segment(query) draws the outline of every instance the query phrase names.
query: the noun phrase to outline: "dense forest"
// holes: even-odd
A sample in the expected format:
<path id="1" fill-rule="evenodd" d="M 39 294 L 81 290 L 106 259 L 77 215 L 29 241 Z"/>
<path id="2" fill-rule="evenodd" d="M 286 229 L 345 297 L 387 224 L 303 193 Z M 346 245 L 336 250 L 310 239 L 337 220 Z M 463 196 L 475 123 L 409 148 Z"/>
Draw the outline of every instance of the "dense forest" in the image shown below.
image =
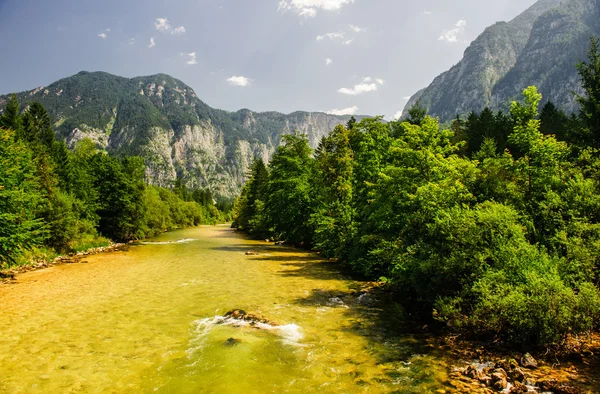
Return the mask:
<path id="1" fill-rule="evenodd" d="M 228 219 L 217 208 L 209 191 L 188 189 L 176 182 L 171 189 L 145 185 L 143 160 L 138 157 L 112 157 L 96 148 L 93 142 L 85 139 L 80 141 L 70 151 L 65 143 L 56 139 L 49 114 L 41 104 L 33 103 L 22 109 L 14 95 L 0 117 L 0 268 L 26 263 L 33 258 L 48 257 L 58 253 L 74 252 L 108 244 L 110 240 L 122 242 L 148 237 L 167 230 L 195 225 L 216 223 Z"/>
<path id="2" fill-rule="evenodd" d="M 410 110 L 407 119 L 387 123 L 378 117 L 338 126 L 312 151 L 304 134 L 286 135 L 267 167 L 259 158 L 252 165 L 250 177 L 234 207 L 235 226 L 257 237 L 268 237 L 311 248 L 367 278 L 387 282 L 415 312 L 477 335 L 496 337 L 517 345 L 545 345 L 558 343 L 569 334 L 579 334 L 596 328 L 600 322 L 600 64 L 599 39 L 592 39 L 587 61 L 576 65 L 585 93 L 577 98 L 582 112 L 568 116 L 550 102 L 538 113 L 541 96 L 535 87 L 525 88 L 521 102 L 513 102 L 509 114 L 488 110 L 455 119 L 446 129 L 417 105 Z"/>

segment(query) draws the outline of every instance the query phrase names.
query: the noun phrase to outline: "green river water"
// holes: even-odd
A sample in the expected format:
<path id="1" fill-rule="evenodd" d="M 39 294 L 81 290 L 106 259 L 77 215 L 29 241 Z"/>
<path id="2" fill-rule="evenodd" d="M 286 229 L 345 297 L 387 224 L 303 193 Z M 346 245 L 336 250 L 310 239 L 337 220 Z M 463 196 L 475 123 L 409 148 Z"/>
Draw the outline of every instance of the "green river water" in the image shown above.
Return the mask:
<path id="1" fill-rule="evenodd" d="M 19 275 L 15 284 L 0 285 L 0 393 L 385 393 L 441 393 L 449 371 L 444 359 L 417 337 L 398 332 L 400 311 L 392 306 L 384 308 L 371 305 L 367 295 L 360 299 L 362 285 L 343 275 L 335 266 L 307 252 L 246 239 L 225 226 L 195 228 L 173 232 L 123 251 L 95 255 L 86 258 L 87 264 L 69 264 Z M 256 328 L 221 317 L 231 309 L 241 309 L 275 323 Z M 245 256 L 247 250 L 258 250 L 259 256 Z M 232 346 L 226 342 L 230 337 L 239 340 Z"/>

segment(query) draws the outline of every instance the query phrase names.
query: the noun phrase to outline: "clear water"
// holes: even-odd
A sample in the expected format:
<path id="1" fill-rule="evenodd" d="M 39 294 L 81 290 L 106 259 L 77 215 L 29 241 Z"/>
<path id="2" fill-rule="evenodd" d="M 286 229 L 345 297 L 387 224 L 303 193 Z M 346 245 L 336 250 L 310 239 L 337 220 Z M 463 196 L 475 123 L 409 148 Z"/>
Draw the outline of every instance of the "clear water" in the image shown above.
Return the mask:
<path id="1" fill-rule="evenodd" d="M 225 226 L 195 228 L 170 233 L 124 251 L 87 257 L 86 264 L 65 265 L 19 275 L 17 284 L 0 286 L 0 393 L 7 393 L 338 393 L 416 393 L 441 392 L 447 377 L 447 367 L 442 358 L 414 336 L 398 334 L 402 312 L 395 307 L 371 307 L 357 301 L 361 284 L 346 277 L 332 264 L 322 261 L 308 252 L 247 240 Z M 233 309 L 241 309 L 270 321 L 257 327 L 223 318 L 224 313 Z M 259 251 L 258 257 L 244 255 L 249 250 Z"/>

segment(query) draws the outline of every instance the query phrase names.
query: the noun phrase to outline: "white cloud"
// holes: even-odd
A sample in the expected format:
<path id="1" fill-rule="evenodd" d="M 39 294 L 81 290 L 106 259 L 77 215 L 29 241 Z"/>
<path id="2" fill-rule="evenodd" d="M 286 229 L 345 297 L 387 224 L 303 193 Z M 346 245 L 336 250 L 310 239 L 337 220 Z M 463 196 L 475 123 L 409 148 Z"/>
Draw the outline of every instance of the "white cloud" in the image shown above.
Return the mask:
<path id="1" fill-rule="evenodd" d="M 169 33 L 173 35 L 180 35 L 184 34 L 186 30 L 184 26 L 180 26 L 175 28 L 173 28 L 167 18 L 157 18 L 154 23 L 156 30 L 157 30 L 164 33 Z"/>
<path id="2" fill-rule="evenodd" d="M 353 43 L 354 41 L 354 39 L 348 39 L 350 40 L 346 40 L 342 42 L 342 45 L 349 45 Z"/>
<path id="3" fill-rule="evenodd" d="M 163 32 L 167 32 L 171 30 L 171 26 L 167 18 L 157 18 L 154 23 L 156 30 Z"/>
<path id="4" fill-rule="evenodd" d="M 366 32 L 366 30 L 365 28 L 361 28 L 355 25 L 349 24 L 351 30 L 356 33 Z"/>
<path id="5" fill-rule="evenodd" d="M 326 66 L 328 66 L 332 64 L 333 62 L 334 61 L 330 58 L 326 58 L 325 62 Z"/>
<path id="6" fill-rule="evenodd" d="M 327 38 L 331 40 L 345 39 L 345 34 L 342 32 L 332 32 L 330 33 L 325 33 L 327 34 L 317 36 L 317 41 L 321 41 Z"/>
<path id="7" fill-rule="evenodd" d="M 356 106 L 346 108 L 342 109 L 334 109 L 327 111 L 327 114 L 340 116 L 343 115 L 354 115 L 358 111 L 358 107 Z"/>
<path id="8" fill-rule="evenodd" d="M 106 29 L 102 32 L 98 34 L 98 38 L 99 37 L 102 39 L 106 39 L 108 35 L 106 34 L 112 31 L 110 30 L 112 29 L 108 28 Z"/>
<path id="9" fill-rule="evenodd" d="M 338 92 L 343 94 L 355 96 L 365 93 L 375 91 L 377 90 L 377 85 L 373 83 L 369 84 L 367 84 L 361 83 L 363 84 L 358 84 L 356 85 L 352 88 L 342 88 L 338 90 Z"/>
<path id="10" fill-rule="evenodd" d="M 188 59 L 185 63 L 189 65 L 193 65 L 197 64 L 197 57 L 196 52 L 190 52 L 192 53 L 182 54 L 182 56 L 186 56 Z"/>
<path id="11" fill-rule="evenodd" d="M 342 88 L 338 90 L 338 92 L 347 95 L 356 96 L 361 94 L 370 92 L 378 90 L 378 85 L 383 85 L 385 81 L 379 78 L 375 79 L 375 82 L 373 82 L 373 78 L 369 77 L 365 77 L 361 83 L 356 85 L 352 88 Z"/>
<path id="12" fill-rule="evenodd" d="M 317 12 L 314 8 L 303 8 L 299 13 L 299 15 L 304 17 L 307 18 L 311 18 L 316 16 Z"/>
<path id="13" fill-rule="evenodd" d="M 397 120 L 401 118 L 403 113 L 403 110 L 400 110 L 394 114 L 391 118 L 391 120 Z"/>
<path id="14" fill-rule="evenodd" d="M 434 13 L 431 11 L 424 11 L 423 13 L 428 16 L 432 15 Z"/>
<path id="15" fill-rule="evenodd" d="M 129 45 L 135 45 L 136 41 L 135 38 L 131 38 L 129 41 Z"/>
<path id="16" fill-rule="evenodd" d="M 411 96 L 406 96 L 402 97 L 402 99 L 406 101 L 410 100 Z"/>
<path id="17" fill-rule="evenodd" d="M 184 26 L 180 26 L 176 28 L 171 32 L 171 34 L 176 35 L 180 35 L 185 33 L 185 31 L 186 31 Z"/>
<path id="18" fill-rule="evenodd" d="M 353 3 L 355 0 L 281 0 L 279 3 L 279 10 L 282 11 L 291 10 L 299 15 L 307 18 L 316 16 L 318 10 L 331 11 L 338 11 L 345 5 Z"/>
<path id="19" fill-rule="evenodd" d="M 230 84 L 234 86 L 246 87 L 246 86 L 250 85 L 251 81 L 250 79 L 244 76 L 233 76 L 229 78 L 228 77 L 227 81 Z"/>
<path id="20" fill-rule="evenodd" d="M 154 38 L 150 38 L 150 42 L 148 46 L 148 48 L 152 48 L 156 46 L 155 40 Z"/>
<path id="21" fill-rule="evenodd" d="M 452 29 L 446 30 L 443 31 L 438 39 L 441 41 L 445 41 L 450 43 L 465 42 L 465 40 L 459 40 L 459 36 L 464 35 L 465 29 L 467 22 L 461 19 L 456 23 Z"/>

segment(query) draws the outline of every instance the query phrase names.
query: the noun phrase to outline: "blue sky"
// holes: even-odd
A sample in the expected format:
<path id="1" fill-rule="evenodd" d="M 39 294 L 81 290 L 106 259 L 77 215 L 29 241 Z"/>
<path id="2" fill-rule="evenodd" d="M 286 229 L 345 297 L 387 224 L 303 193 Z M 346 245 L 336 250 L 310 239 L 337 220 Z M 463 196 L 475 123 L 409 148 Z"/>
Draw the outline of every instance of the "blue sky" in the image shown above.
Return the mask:
<path id="1" fill-rule="evenodd" d="M 511 19 L 536 1 L 532 0 L 430 0 L 416 1 L 394 0 L 168 0 L 0 0 L 0 52 L 4 55 L 0 65 L 0 94 L 26 90 L 48 84 L 81 71 L 104 71 L 127 77 L 166 73 L 190 85 L 201 99 L 211 106 L 232 111 L 244 108 L 260 111 L 274 110 L 286 113 L 301 110 L 392 116 L 404 107 L 408 97 L 427 85 L 440 73 L 459 61 L 466 46 L 488 26 L 497 21 Z"/>

